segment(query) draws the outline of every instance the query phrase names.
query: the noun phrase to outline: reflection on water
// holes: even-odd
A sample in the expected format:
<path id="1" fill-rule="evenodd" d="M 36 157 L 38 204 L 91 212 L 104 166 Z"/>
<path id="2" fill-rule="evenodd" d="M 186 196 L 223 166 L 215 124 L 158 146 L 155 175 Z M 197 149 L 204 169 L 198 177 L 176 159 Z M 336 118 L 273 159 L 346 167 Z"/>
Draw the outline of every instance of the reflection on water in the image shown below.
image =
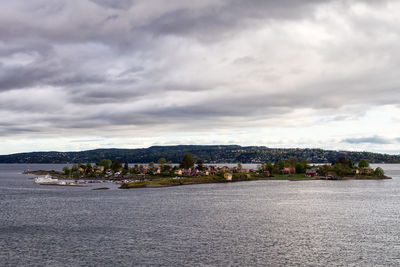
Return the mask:
<path id="1" fill-rule="evenodd" d="M 21 173 L 28 165 L 0 165 L 0 266 L 49 266 L 172 265 L 268 265 L 272 266 L 287 265 L 308 265 L 315 266 L 338 265 L 368 266 L 400 264 L 400 208 L 400 165 L 381 165 L 394 180 L 350 181 L 261 181 L 226 184 L 213 184 L 154 189 L 120 190 L 115 188 L 104 191 L 95 191 L 85 188 L 40 186 Z M 61 169 L 63 165 L 29 165 L 31 169 Z"/>

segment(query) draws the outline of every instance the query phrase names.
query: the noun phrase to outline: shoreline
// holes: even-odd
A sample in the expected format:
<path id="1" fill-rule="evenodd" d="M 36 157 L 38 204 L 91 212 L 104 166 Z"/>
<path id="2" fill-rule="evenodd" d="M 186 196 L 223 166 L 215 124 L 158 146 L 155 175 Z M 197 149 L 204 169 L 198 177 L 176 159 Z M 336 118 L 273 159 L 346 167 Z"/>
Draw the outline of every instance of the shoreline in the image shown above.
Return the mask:
<path id="1" fill-rule="evenodd" d="M 356 177 L 343 177 L 336 179 L 327 179 L 324 177 L 319 176 L 317 177 L 306 177 L 302 178 L 296 177 L 278 177 L 280 178 L 275 177 L 257 178 L 240 180 L 232 181 L 221 181 L 199 182 L 191 182 L 193 181 L 186 182 L 184 181 L 179 183 L 175 182 L 169 184 L 157 183 L 153 183 L 162 181 L 152 181 L 138 182 L 126 183 L 121 185 L 120 189 L 127 189 L 150 188 L 158 188 L 179 186 L 188 185 L 200 184 L 221 183 L 235 183 L 239 182 L 262 181 L 306 181 L 327 180 L 332 181 L 355 180 L 389 180 L 393 178 L 389 177 Z M 195 178 L 188 178 L 191 179 L 197 179 Z"/>
<path id="2" fill-rule="evenodd" d="M 177 179 L 176 177 L 161 177 L 153 176 L 151 180 L 126 182 L 121 184 L 120 189 L 154 188 L 160 188 L 177 186 L 198 184 L 221 183 L 231 183 L 251 181 L 304 181 L 327 180 L 333 181 L 352 180 L 388 180 L 393 178 L 386 176 L 381 177 L 375 176 L 364 176 L 360 175 L 356 176 L 349 176 L 330 178 L 323 176 L 317 176 L 309 177 L 298 174 L 296 175 L 277 175 L 269 177 L 242 177 L 231 180 L 227 180 L 223 177 L 214 175 L 215 176 L 187 177 L 181 177 Z M 86 180 L 102 182 L 111 182 L 122 181 L 123 179 L 110 179 L 94 177 L 65 177 L 59 172 L 52 170 L 48 171 L 44 170 L 39 170 L 35 171 L 27 171 L 23 174 L 45 175 L 49 174 L 61 180 Z M 133 177 L 125 179 L 125 181 L 133 178 Z"/>

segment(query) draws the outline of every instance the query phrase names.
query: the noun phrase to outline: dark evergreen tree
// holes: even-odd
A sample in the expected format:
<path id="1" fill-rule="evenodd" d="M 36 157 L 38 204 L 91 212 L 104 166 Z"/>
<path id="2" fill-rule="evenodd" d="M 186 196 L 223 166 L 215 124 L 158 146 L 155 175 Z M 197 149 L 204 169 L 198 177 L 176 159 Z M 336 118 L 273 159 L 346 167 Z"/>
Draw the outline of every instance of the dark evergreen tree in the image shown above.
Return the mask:
<path id="1" fill-rule="evenodd" d="M 193 157 L 191 153 L 186 153 L 183 158 L 181 162 L 180 163 L 180 168 L 186 168 L 184 169 L 192 168 L 194 165 L 194 161 Z"/>
<path id="2" fill-rule="evenodd" d="M 112 162 L 111 167 L 112 171 L 115 172 L 119 171 L 122 167 L 122 165 L 120 161 L 116 160 L 117 161 Z"/>
<path id="3" fill-rule="evenodd" d="M 201 171 L 204 169 L 204 166 L 201 160 L 197 160 L 196 165 L 197 163 L 197 169 Z"/>

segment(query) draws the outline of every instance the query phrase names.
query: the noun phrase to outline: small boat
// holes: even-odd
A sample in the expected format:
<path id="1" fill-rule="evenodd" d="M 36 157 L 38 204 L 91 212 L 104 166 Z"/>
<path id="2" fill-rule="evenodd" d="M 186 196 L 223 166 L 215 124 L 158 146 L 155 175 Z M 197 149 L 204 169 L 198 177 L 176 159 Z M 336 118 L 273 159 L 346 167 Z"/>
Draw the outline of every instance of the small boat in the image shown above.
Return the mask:
<path id="1" fill-rule="evenodd" d="M 46 177 L 37 177 L 34 179 L 35 183 L 40 184 L 47 184 L 45 185 L 52 184 L 59 184 L 59 183 L 58 179 L 53 178 L 49 175 L 44 176 Z"/>

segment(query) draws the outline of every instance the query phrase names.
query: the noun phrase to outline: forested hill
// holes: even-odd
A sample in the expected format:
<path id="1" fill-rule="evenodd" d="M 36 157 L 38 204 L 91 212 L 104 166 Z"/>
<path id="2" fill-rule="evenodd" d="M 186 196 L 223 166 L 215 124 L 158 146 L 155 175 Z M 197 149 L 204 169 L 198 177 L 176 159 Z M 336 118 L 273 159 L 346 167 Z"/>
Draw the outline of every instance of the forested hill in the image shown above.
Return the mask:
<path id="1" fill-rule="evenodd" d="M 268 161 L 273 162 L 294 158 L 304 158 L 313 163 L 327 163 L 332 162 L 341 157 L 346 157 L 355 162 L 363 158 L 373 163 L 400 163 L 400 156 L 365 152 L 331 151 L 319 149 L 282 149 L 270 148 L 259 146 L 243 147 L 235 145 L 211 145 L 207 146 L 199 145 L 183 145 L 179 146 L 155 146 L 143 149 L 100 149 L 77 152 L 38 152 L 22 153 L 7 155 L 0 155 L 0 163 L 76 163 L 97 162 L 103 159 L 120 160 L 121 162 L 140 163 L 157 162 L 159 158 L 163 157 L 170 161 L 176 163 L 180 161 L 185 153 L 189 152 L 193 154 L 195 159 L 199 159 L 206 163 L 259 163 Z"/>

